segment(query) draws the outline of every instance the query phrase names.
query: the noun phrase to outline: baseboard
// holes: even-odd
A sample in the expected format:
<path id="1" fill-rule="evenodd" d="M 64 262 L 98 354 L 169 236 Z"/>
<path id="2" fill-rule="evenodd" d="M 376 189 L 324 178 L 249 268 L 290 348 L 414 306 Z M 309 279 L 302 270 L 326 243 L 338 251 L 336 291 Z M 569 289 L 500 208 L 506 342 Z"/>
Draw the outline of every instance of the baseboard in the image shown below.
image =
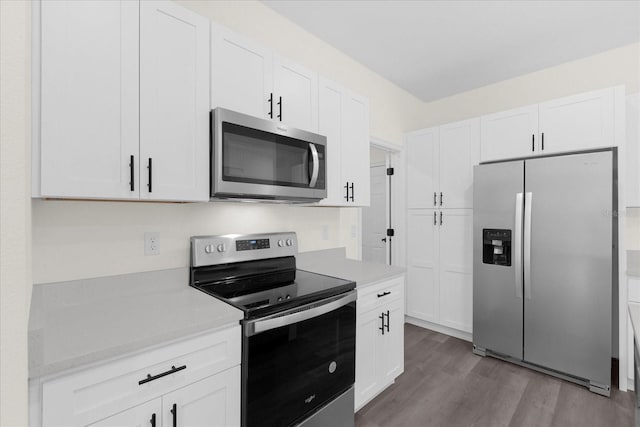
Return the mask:
<path id="1" fill-rule="evenodd" d="M 457 338 L 470 342 L 472 342 L 472 334 L 467 332 L 462 331 L 451 328 L 415 318 L 409 316 L 405 316 L 405 322 L 417 326 Z"/>

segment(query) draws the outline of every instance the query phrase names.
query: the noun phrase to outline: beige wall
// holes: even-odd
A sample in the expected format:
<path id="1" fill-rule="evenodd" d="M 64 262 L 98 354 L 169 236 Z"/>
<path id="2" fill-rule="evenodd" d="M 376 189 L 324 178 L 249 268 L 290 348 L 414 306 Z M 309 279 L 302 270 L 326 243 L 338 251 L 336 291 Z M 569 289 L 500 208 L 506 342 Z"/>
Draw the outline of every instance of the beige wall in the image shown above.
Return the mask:
<path id="1" fill-rule="evenodd" d="M 29 164 L 30 159 L 29 140 L 29 88 L 30 82 L 28 46 L 29 41 L 30 3 L 21 1 L 0 1 L 0 302 L 0 426 L 23 426 L 27 424 L 27 335 L 28 303 L 31 289 L 30 238 L 30 195 Z"/>

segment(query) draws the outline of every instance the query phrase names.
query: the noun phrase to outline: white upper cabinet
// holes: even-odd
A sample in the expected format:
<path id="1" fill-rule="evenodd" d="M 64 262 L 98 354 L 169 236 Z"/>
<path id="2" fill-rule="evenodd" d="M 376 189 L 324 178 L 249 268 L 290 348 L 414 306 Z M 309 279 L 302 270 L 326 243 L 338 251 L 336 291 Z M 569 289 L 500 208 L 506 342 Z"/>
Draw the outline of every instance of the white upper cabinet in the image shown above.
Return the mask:
<path id="1" fill-rule="evenodd" d="M 273 70 L 272 63 L 273 55 L 271 51 L 217 24 L 212 23 L 211 40 L 211 108 L 221 107 L 240 112 L 256 117 L 268 118 L 277 106 L 271 97 L 273 92 Z"/>
<path id="2" fill-rule="evenodd" d="M 209 73 L 209 20 L 169 1 L 143 1 L 140 5 L 140 42 L 141 50 L 140 73 L 140 154 L 144 186 L 141 190 L 141 198 L 159 200 L 182 200 L 205 201 L 209 200 L 209 162 L 208 158 L 209 118 L 209 99 L 208 95 Z"/>
<path id="3" fill-rule="evenodd" d="M 615 123 L 615 98 L 624 92 L 622 86 L 584 93 L 529 106 L 488 115 L 481 118 L 481 162 L 585 150 L 616 146 Z"/>
<path id="4" fill-rule="evenodd" d="M 475 118 L 438 127 L 412 132 L 407 135 L 408 203 L 408 208 L 472 208 L 473 165 L 478 163 L 479 137 L 479 119 Z"/>
<path id="5" fill-rule="evenodd" d="M 503 159 L 524 157 L 535 154 L 539 151 L 537 147 L 538 121 L 538 106 L 534 105 L 488 115 L 481 118 L 481 162 Z"/>
<path id="6" fill-rule="evenodd" d="M 257 117 L 274 120 L 296 128 L 317 132 L 318 126 L 318 78 L 317 73 L 275 54 L 270 50 L 256 44 L 250 40 L 217 24 L 212 24 L 211 40 L 211 108 L 221 107 Z"/>
<path id="7" fill-rule="evenodd" d="M 339 206 L 368 206 L 370 201 L 369 146 L 369 107 L 367 99 L 351 92 L 336 83 L 320 77 L 319 86 L 318 132 L 327 137 L 327 198 L 320 202 L 324 205 Z"/>
<path id="8" fill-rule="evenodd" d="M 542 103 L 539 106 L 539 127 L 541 144 L 540 149 L 543 154 L 548 154 L 614 146 L 614 89 L 606 89 L 577 95 Z"/>
<path id="9" fill-rule="evenodd" d="M 40 145 L 41 165 L 34 164 L 34 169 L 40 167 L 40 194 L 45 197 L 106 198 L 139 198 L 138 174 L 138 67 L 139 51 L 138 34 L 139 10 L 137 1 L 86 1 L 42 1 L 41 6 L 41 100 Z"/>
<path id="10" fill-rule="evenodd" d="M 407 152 L 408 208 L 431 208 L 437 206 L 438 178 L 438 169 L 439 163 L 438 159 L 439 133 L 439 129 L 435 127 L 410 133 L 407 136 L 406 142 Z"/>
<path id="11" fill-rule="evenodd" d="M 40 192 L 34 196 L 72 198 L 170 200 L 181 201 L 208 201 L 209 89 L 209 20 L 168 1 L 128 1 L 64 2 L 42 1 L 41 8 L 40 140 L 34 139 L 34 151 L 40 155 L 40 165 L 34 164 L 34 179 L 40 180 Z"/>
<path id="12" fill-rule="evenodd" d="M 438 205 L 443 208 L 473 208 L 473 167 L 479 160 L 480 119 L 475 118 L 440 126 L 439 132 L 439 184 Z"/>

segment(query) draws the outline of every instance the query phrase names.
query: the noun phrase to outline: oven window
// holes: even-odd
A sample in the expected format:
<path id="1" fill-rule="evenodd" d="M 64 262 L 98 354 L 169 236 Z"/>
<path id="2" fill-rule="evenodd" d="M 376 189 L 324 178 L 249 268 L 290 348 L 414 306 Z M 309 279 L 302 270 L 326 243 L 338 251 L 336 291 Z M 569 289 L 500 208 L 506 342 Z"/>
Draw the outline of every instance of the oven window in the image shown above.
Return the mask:
<path id="1" fill-rule="evenodd" d="M 241 182 L 294 187 L 309 187 L 313 167 L 311 151 L 307 142 L 284 136 L 250 128 L 227 122 L 222 122 L 222 162 L 223 168 L 222 179 L 226 181 Z M 324 146 L 316 144 L 320 160 L 320 166 L 318 183 L 322 183 L 323 187 L 315 186 L 317 188 L 324 188 Z"/>
<path id="2" fill-rule="evenodd" d="M 302 420 L 351 386 L 355 378 L 355 343 L 356 311 L 354 302 L 329 313 L 305 321 L 264 332 L 245 339 L 245 370 L 243 397 L 245 401 L 244 426 L 249 427 L 289 426 Z"/>

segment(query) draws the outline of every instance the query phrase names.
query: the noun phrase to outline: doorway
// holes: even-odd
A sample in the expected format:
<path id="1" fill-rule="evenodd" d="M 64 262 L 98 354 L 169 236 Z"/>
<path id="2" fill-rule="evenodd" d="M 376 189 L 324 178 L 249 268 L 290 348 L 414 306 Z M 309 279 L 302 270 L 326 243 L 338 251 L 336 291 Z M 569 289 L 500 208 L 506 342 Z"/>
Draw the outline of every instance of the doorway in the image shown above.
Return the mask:
<path id="1" fill-rule="evenodd" d="M 382 264 L 396 264 L 398 258 L 394 248 L 399 247 L 396 240 L 399 236 L 398 228 L 393 226 L 397 223 L 394 206 L 401 206 L 397 202 L 399 192 L 397 186 L 397 169 L 393 166 L 400 163 L 401 148 L 397 146 L 380 141 L 372 141 L 370 148 L 370 206 L 362 208 L 362 257 L 363 261 Z"/>

